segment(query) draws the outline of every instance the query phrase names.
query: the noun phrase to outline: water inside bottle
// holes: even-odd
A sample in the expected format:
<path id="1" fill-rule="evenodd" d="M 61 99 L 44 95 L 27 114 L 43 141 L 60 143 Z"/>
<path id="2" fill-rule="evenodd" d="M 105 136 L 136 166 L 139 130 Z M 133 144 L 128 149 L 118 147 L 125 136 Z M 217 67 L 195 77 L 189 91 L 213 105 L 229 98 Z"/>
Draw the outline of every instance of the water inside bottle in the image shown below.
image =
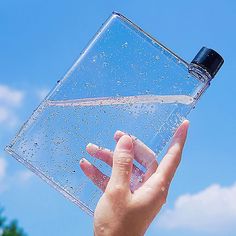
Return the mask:
<path id="1" fill-rule="evenodd" d="M 46 103 L 47 106 L 63 106 L 61 107 L 70 106 L 76 106 L 80 107 L 87 106 L 105 106 L 124 105 L 128 105 L 130 106 L 134 104 L 149 104 L 153 105 L 157 103 L 164 104 L 171 104 L 176 103 L 188 105 L 192 103 L 193 102 L 193 98 L 189 96 L 185 95 L 144 95 L 140 96 L 134 96 L 120 97 L 96 98 L 86 99 L 64 100 L 60 100 L 56 101 L 48 100 Z"/>
<path id="2" fill-rule="evenodd" d="M 184 114 L 183 109 L 189 110 L 195 101 L 191 96 L 181 95 L 144 95 L 140 96 L 113 97 L 67 100 L 45 100 L 38 112 L 36 112 L 29 123 L 34 122 L 30 128 L 22 130 L 20 142 L 15 143 L 18 151 L 18 155 L 25 157 L 28 165 L 37 167 L 37 173 L 42 173 L 59 191 L 69 193 L 65 195 L 80 205 L 80 201 L 88 204 L 86 209 L 94 209 L 98 200 L 101 195 L 101 191 L 90 182 L 79 167 L 79 161 L 83 156 L 87 159 L 109 177 L 111 173 L 111 167 L 92 157 L 86 152 L 85 148 L 88 143 L 93 143 L 109 149 L 114 150 L 115 144 L 113 137 L 116 130 L 122 130 L 137 137 L 149 146 L 154 134 L 162 133 L 172 135 L 172 128 L 179 125 Z M 135 190 L 143 179 L 138 176 L 132 176 L 131 183 L 131 190 Z M 135 161 L 138 168 L 145 172 L 147 170 Z M 157 136 L 158 142 L 154 138 L 154 144 L 161 142 Z M 162 139 L 167 140 L 167 136 Z M 172 120 L 172 124 L 168 123 Z M 181 118 L 176 120 L 176 117 Z"/>
<path id="3" fill-rule="evenodd" d="M 154 130 L 158 132 L 168 120 L 170 123 L 170 118 L 173 114 L 178 117 L 183 113 L 181 109 L 186 109 L 191 106 L 194 100 L 191 96 L 183 95 L 143 95 L 141 96 L 113 97 L 92 98 L 86 99 L 64 100 L 56 100 L 58 101 L 48 100 L 45 103 L 46 117 L 45 121 L 47 124 L 43 127 L 49 127 L 50 133 L 51 141 L 46 138 L 42 139 L 48 144 L 54 140 L 53 143 L 56 147 L 56 153 L 59 153 L 65 149 L 70 153 L 76 153 L 76 149 L 81 149 L 81 155 L 84 154 L 85 147 L 88 143 L 93 142 L 103 147 L 104 143 L 109 144 L 113 140 L 113 136 L 116 130 L 122 130 L 139 138 L 145 136 L 150 140 Z M 135 164 L 144 172 L 147 170 L 137 163 Z M 100 168 L 104 169 L 101 163 Z M 58 125 L 61 129 L 57 129 Z M 105 148 L 113 148 L 110 146 Z M 174 127 L 173 123 L 171 126 Z"/>
<path id="4" fill-rule="evenodd" d="M 41 128 L 46 134 L 50 131 L 51 143 L 54 139 L 62 141 L 53 142 L 53 144 L 58 144 L 56 148 L 66 146 L 68 150 L 73 149 L 73 144 L 78 148 L 84 148 L 88 143 L 93 142 L 98 145 L 102 146 L 106 144 L 111 146 L 105 148 L 115 148 L 111 144 L 112 138 L 116 130 L 121 130 L 130 134 L 134 135 L 139 138 L 143 138 L 147 145 L 149 144 L 147 141 L 152 139 L 153 134 L 158 133 L 168 123 L 170 127 L 177 127 L 186 112 L 193 104 L 194 100 L 191 96 L 183 95 L 143 95 L 141 96 L 110 97 L 78 99 L 72 100 L 46 100 L 44 104 L 45 111 L 42 119 L 44 123 Z M 43 140 L 50 142 L 50 140 L 44 138 Z M 73 140 L 77 140 L 77 144 L 73 143 Z"/>

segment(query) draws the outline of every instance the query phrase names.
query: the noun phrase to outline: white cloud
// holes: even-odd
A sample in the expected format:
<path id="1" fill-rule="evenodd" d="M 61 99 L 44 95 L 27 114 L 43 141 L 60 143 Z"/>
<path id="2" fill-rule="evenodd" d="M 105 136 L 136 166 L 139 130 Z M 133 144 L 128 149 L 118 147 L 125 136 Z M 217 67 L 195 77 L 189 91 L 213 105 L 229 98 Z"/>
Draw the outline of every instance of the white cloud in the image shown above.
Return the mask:
<path id="1" fill-rule="evenodd" d="M 16 90 L 4 85 L 0 85 L 0 124 L 7 125 L 8 127 L 12 127 L 15 126 L 18 120 L 18 118 L 15 109 L 20 107 L 22 104 L 24 96 L 24 93 L 21 91 Z"/>
<path id="2" fill-rule="evenodd" d="M 17 106 L 21 105 L 21 104 L 23 100 L 24 95 L 22 91 L 20 91 L 7 87 L 9 86 L 4 85 L 0 85 L 0 103 L 7 105 L 13 106 Z"/>
<path id="3" fill-rule="evenodd" d="M 5 159 L 1 157 L 0 158 L 0 193 L 4 192 L 6 190 L 6 186 L 5 182 L 6 176 L 7 163 Z"/>
<path id="4" fill-rule="evenodd" d="M 176 201 L 173 209 L 170 209 L 163 212 L 158 221 L 158 226 L 163 228 L 172 229 L 187 229 L 204 231 L 213 232 L 228 230 L 236 228 L 235 224 L 236 220 L 236 183 L 229 187 L 223 187 L 217 184 L 210 186 L 204 190 L 198 193 L 194 194 L 188 194 L 180 196 Z"/>
<path id="5" fill-rule="evenodd" d="M 5 124 L 10 127 L 14 127 L 16 124 L 18 120 L 18 118 L 11 108 L 7 108 L 3 106 L 0 106 L 0 124 Z"/>
<path id="6" fill-rule="evenodd" d="M 34 176 L 34 175 L 31 171 L 27 170 L 23 170 L 23 171 L 18 172 L 16 176 L 19 182 L 24 184 L 25 183 L 26 183 L 31 180 Z"/>
<path id="7" fill-rule="evenodd" d="M 9 174 L 9 173 L 7 170 L 7 162 L 5 158 L 4 157 L 0 157 L 0 194 L 9 190 L 15 186 L 25 186 L 33 179 L 35 175 L 30 171 L 26 169 L 16 171 L 13 173 Z"/>
<path id="8" fill-rule="evenodd" d="M 5 159 L 0 157 L 0 181 L 5 178 L 6 172 L 6 170 L 7 164 Z"/>

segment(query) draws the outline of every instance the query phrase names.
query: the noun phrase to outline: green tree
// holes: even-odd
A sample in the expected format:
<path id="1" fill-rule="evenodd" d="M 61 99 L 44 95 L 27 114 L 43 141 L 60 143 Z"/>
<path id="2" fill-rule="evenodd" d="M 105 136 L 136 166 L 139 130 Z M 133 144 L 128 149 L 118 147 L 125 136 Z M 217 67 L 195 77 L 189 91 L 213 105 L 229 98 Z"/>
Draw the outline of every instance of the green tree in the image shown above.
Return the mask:
<path id="1" fill-rule="evenodd" d="M 23 230 L 18 225 L 17 221 L 15 220 L 14 220 L 7 224 L 6 222 L 7 220 L 5 216 L 2 215 L 3 211 L 4 210 L 0 209 L 0 236 L 26 236 L 26 235 Z"/>

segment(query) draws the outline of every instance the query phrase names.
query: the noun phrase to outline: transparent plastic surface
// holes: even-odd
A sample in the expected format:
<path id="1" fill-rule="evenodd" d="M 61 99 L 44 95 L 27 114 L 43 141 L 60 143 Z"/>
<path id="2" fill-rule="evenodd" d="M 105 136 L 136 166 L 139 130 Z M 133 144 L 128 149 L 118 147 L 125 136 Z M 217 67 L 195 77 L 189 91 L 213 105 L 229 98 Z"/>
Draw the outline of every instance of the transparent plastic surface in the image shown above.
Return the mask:
<path id="1" fill-rule="evenodd" d="M 105 174 L 110 176 L 111 167 L 102 162 L 91 157 L 84 149 L 89 142 L 113 150 L 115 146 L 113 137 L 116 130 L 121 130 L 137 137 L 153 150 L 158 156 L 165 145 L 193 107 L 202 91 L 208 86 L 207 82 L 198 78 L 189 72 L 189 65 L 177 56 L 120 14 L 113 13 L 111 17 L 107 20 L 80 56 L 78 60 L 36 110 L 22 128 L 7 149 L 12 155 L 88 213 L 92 215 L 102 191 L 89 180 L 80 168 L 79 161 L 83 156 L 96 166 Z M 131 186 L 132 191 L 136 189 L 141 177 L 134 173 Z M 149 168 L 136 164 L 144 172 Z"/>

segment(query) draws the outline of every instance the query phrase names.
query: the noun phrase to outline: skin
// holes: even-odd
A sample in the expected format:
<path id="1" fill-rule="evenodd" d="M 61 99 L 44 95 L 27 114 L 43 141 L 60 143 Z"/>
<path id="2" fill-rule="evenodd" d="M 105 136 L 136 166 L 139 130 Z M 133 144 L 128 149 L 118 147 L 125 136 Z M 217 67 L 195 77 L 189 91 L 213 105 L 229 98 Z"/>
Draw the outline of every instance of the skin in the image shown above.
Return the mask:
<path id="1" fill-rule="evenodd" d="M 186 119 L 175 133 L 169 148 L 165 156 L 158 166 L 154 152 L 143 143 L 135 137 L 128 135 L 121 131 L 117 131 L 114 136 L 117 143 L 114 152 L 104 148 L 100 148 L 94 144 L 90 144 L 85 148 L 90 155 L 103 161 L 112 167 L 112 173 L 110 178 L 103 173 L 84 158 L 80 161 L 80 166 L 88 178 L 89 178 L 100 188 L 104 191 L 104 192 L 97 205 L 94 217 L 94 236 L 140 236 L 144 235 L 147 229 L 166 201 L 170 184 L 180 162 L 183 148 L 185 143 L 189 123 Z M 133 164 L 134 159 L 148 169 L 145 174 Z M 142 175 L 142 181 L 136 181 L 133 187 L 130 183 L 132 175 Z"/>

